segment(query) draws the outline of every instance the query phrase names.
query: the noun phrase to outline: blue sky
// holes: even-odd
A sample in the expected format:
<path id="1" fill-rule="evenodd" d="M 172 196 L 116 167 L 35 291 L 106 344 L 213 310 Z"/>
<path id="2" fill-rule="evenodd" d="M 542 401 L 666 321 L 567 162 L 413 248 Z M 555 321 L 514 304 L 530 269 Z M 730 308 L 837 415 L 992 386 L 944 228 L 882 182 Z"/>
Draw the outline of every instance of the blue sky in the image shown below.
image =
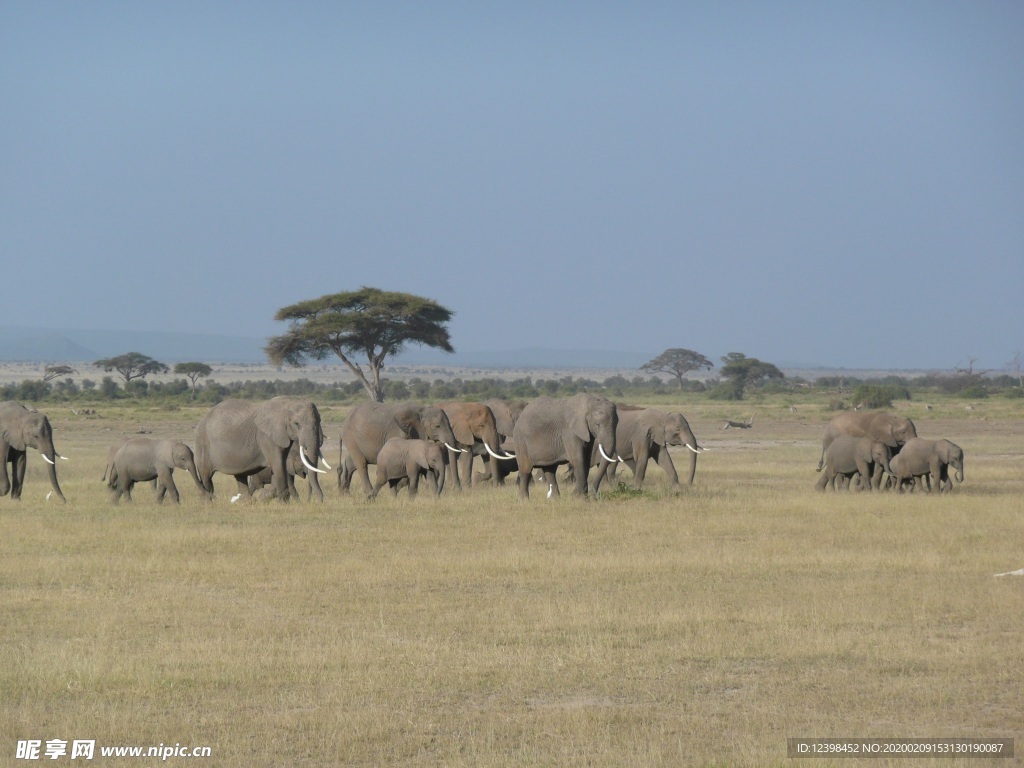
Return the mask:
<path id="1" fill-rule="evenodd" d="M 452 343 L 462 351 L 540 347 L 643 351 L 653 357 L 667 347 L 686 346 L 714 358 L 734 350 L 770 361 L 851 367 L 950 368 L 975 357 L 978 367 L 999 368 L 1024 346 L 1021 321 L 1024 253 L 1024 6 L 1019 2 L 525 2 L 521 3 L 44 2 L 0 3 L 0 223 L 6 324 L 198 332 L 264 337 L 284 331 L 273 312 L 291 302 L 366 285 L 427 295 L 453 309 Z"/>

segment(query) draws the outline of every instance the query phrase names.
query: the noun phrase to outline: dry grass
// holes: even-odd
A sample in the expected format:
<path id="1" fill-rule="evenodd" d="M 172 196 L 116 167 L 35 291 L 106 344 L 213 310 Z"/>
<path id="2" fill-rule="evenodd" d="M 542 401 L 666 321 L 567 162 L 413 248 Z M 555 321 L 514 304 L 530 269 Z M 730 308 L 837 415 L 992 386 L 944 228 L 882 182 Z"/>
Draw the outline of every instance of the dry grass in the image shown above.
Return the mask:
<path id="1" fill-rule="evenodd" d="M 183 481 L 181 507 L 154 505 L 147 488 L 138 489 L 134 506 L 109 506 L 100 481 L 105 445 L 118 435 L 142 427 L 188 438 L 201 409 L 173 412 L 124 411 L 89 421 L 53 416 L 60 450 L 73 458 L 60 468 L 67 506 L 44 502 L 47 482 L 36 458 L 22 502 L 0 499 L 0 583 L 5 619 L 0 629 L 0 764 L 11 763 L 17 738 L 91 738 L 99 744 L 209 744 L 215 766 L 324 765 L 616 766 L 785 764 L 787 736 L 1014 737 L 1023 751 L 1024 579 L 992 576 L 1024 566 L 1021 447 L 1024 420 L 913 414 L 922 435 L 955 439 L 967 452 L 967 481 L 950 496 L 814 493 L 822 412 L 798 413 L 760 403 L 754 430 L 720 431 L 723 405 L 685 409 L 701 442 L 713 448 L 701 461 L 695 487 L 679 496 L 666 495 L 652 466 L 650 495 L 621 501 L 517 500 L 514 488 L 481 489 L 438 500 L 383 497 L 372 505 L 328 491 L 328 503 L 230 506 L 224 497 L 208 505 Z M 336 437 L 343 412 L 326 410 L 327 432 Z"/>

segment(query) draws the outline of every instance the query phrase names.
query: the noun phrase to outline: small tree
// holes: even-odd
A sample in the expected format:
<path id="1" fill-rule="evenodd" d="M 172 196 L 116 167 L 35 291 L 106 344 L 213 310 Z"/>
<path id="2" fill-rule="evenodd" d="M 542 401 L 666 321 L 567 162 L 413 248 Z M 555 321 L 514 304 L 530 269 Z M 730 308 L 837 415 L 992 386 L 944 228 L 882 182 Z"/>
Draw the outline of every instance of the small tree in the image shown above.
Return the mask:
<path id="1" fill-rule="evenodd" d="M 639 369 L 652 373 L 662 372 L 671 374 L 677 379 L 680 389 L 684 388 L 683 378 L 686 373 L 703 369 L 710 370 L 714 368 L 714 364 L 703 355 L 692 350 L 680 348 L 672 348 L 666 350 L 659 356 L 642 365 Z"/>
<path id="2" fill-rule="evenodd" d="M 131 381 L 144 378 L 151 373 L 165 373 L 169 371 L 168 366 L 147 356 L 137 352 L 131 352 L 119 356 L 95 361 L 93 365 L 107 372 L 116 371 L 122 379 L 126 390 Z"/>
<path id="3" fill-rule="evenodd" d="M 78 372 L 73 368 L 66 365 L 57 365 L 53 366 L 47 366 L 44 368 L 43 379 L 43 383 L 48 383 L 57 378 L 70 376 L 72 374 Z"/>
<path id="4" fill-rule="evenodd" d="M 333 354 L 342 360 L 360 381 L 373 401 L 384 402 L 384 386 L 380 378 L 385 359 L 401 351 L 407 344 L 412 343 L 454 352 L 446 326 L 454 313 L 432 300 L 410 294 L 385 291 L 364 287 L 357 291 L 332 294 L 284 307 L 274 315 L 277 321 L 291 321 L 288 333 L 270 338 L 265 350 L 273 365 L 285 363 L 298 367 L 308 358 L 321 360 Z M 366 358 L 369 375 L 353 357 L 364 354 Z"/>
<path id="5" fill-rule="evenodd" d="M 195 401 L 196 395 L 196 387 L 198 379 L 211 375 L 212 369 L 209 365 L 199 362 L 186 362 L 184 363 L 177 363 L 174 368 L 174 373 L 186 376 L 191 382 L 191 399 Z"/>
<path id="6" fill-rule="evenodd" d="M 723 365 L 720 370 L 721 376 L 727 380 L 732 391 L 732 399 L 739 400 L 743 398 L 748 388 L 759 384 L 768 379 L 785 379 L 784 375 L 775 365 L 761 361 L 756 358 L 748 358 L 743 354 L 734 352 L 726 355 L 721 358 Z"/>

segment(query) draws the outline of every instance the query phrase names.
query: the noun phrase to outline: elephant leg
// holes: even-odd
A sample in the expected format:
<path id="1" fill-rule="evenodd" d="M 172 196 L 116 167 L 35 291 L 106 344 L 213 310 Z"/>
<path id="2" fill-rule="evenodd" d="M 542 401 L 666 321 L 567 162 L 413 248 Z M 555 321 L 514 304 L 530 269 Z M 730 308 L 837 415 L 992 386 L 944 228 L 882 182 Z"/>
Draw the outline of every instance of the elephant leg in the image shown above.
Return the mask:
<path id="1" fill-rule="evenodd" d="M 127 480 L 123 486 L 123 497 L 127 503 L 132 503 L 133 499 L 131 493 L 135 483 L 131 480 Z"/>
<path id="2" fill-rule="evenodd" d="M 420 467 L 418 463 L 410 459 L 406 465 L 406 475 L 408 479 L 409 487 L 409 495 L 411 499 L 417 495 L 420 476 Z"/>
<path id="3" fill-rule="evenodd" d="M 11 499 L 20 499 L 24 485 L 24 481 L 27 465 L 27 451 L 19 451 L 16 455 L 12 468 Z"/>
<path id="4" fill-rule="evenodd" d="M 467 487 L 471 487 L 473 479 L 472 466 L 473 468 L 474 456 L 472 450 L 468 450 L 463 453 L 457 455 L 456 463 L 461 478 L 464 478 L 464 482 Z"/>
<path id="5" fill-rule="evenodd" d="M 459 469 L 459 458 L 461 454 L 456 453 L 447 449 L 448 465 L 451 469 L 451 473 L 454 481 L 454 487 L 457 491 L 461 491 L 462 487 Z"/>
<path id="6" fill-rule="evenodd" d="M 587 496 L 588 489 L 587 485 L 590 465 L 590 453 L 587 449 L 586 445 L 581 442 L 577 445 L 567 446 L 567 451 L 570 465 L 574 472 L 574 482 L 573 495 L 583 496 Z"/>
<path id="7" fill-rule="evenodd" d="M 517 482 L 520 498 L 529 498 L 529 489 L 532 478 L 533 466 L 525 449 L 520 449 L 516 458 L 519 473 Z"/>
<path id="8" fill-rule="evenodd" d="M 359 454 L 355 454 L 349 453 L 354 465 L 355 472 L 361 479 L 368 498 L 372 492 L 373 485 L 370 481 L 369 476 L 368 463 L 366 458 Z"/>
<path id="9" fill-rule="evenodd" d="M 8 464 L 10 463 L 13 472 L 13 459 L 10 454 L 10 445 L 6 442 L 0 441 L 0 471 L 0 497 L 8 494 L 11 488 L 8 471 Z"/>
<path id="10" fill-rule="evenodd" d="M 173 478 L 173 472 L 170 470 L 166 470 L 166 478 L 161 478 L 158 483 L 163 486 L 167 494 L 175 504 L 180 504 L 180 495 Z"/>
<path id="11" fill-rule="evenodd" d="M 641 489 L 646 476 L 647 466 L 652 454 L 649 446 L 644 445 L 640 445 L 634 455 L 633 486 L 637 489 Z"/>
<path id="12" fill-rule="evenodd" d="M 667 446 L 665 447 L 659 447 L 657 451 L 656 461 L 668 478 L 670 487 L 677 490 L 680 486 L 679 478 Z M 692 484 L 696 463 L 696 454 L 691 454 L 693 465 L 694 473 L 691 473 L 689 481 Z"/>
<path id="13" fill-rule="evenodd" d="M 815 489 L 820 492 L 824 492 L 829 481 L 828 475 L 823 473 L 819 477 L 815 485 Z"/>

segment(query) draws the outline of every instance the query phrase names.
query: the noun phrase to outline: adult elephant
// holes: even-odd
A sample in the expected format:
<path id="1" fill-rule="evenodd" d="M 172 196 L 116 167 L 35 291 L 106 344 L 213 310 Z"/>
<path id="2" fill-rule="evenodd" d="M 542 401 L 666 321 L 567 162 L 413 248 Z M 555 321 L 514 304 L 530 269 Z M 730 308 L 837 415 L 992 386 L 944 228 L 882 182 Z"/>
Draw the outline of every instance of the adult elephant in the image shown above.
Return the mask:
<path id="1" fill-rule="evenodd" d="M 248 478 L 269 466 L 272 474 L 270 496 L 285 500 L 289 499 L 287 458 L 294 444 L 298 445 L 300 459 L 309 472 L 314 494 L 318 501 L 324 498 L 316 476 L 323 473 L 317 466 L 320 461 L 323 436 L 319 411 L 311 401 L 292 397 L 276 397 L 266 401 L 260 402 L 232 399 L 225 400 L 210 409 L 197 424 L 195 458 L 200 479 L 208 493 L 213 494 L 212 474 L 219 472 L 235 476 L 241 497 L 250 497 Z"/>
<path id="2" fill-rule="evenodd" d="M 298 443 L 293 443 L 289 451 L 286 465 L 288 477 L 289 498 L 300 499 L 300 495 L 295 484 L 296 477 L 309 481 L 308 486 L 307 500 L 312 499 L 314 485 L 309 476 L 317 474 L 308 471 L 300 456 Z M 272 483 L 273 473 L 270 467 L 265 467 L 260 471 L 248 477 L 248 485 L 251 496 L 255 494 Z M 327 469 L 332 469 L 325 459 L 321 455 L 321 461 Z"/>
<path id="3" fill-rule="evenodd" d="M 472 465 L 474 455 L 485 455 L 498 459 L 513 459 L 514 456 L 498 452 L 501 441 L 494 412 L 484 403 L 456 401 L 438 404 L 449 420 L 454 435 L 462 451 L 458 453 L 453 451 L 448 451 L 448 462 L 451 467 L 454 488 L 461 490 L 463 477 L 467 486 L 472 484 Z M 492 474 L 492 483 L 498 484 L 497 474 Z"/>
<path id="4" fill-rule="evenodd" d="M 822 449 L 820 461 L 816 471 L 821 471 L 825 463 L 825 454 L 832 441 L 840 435 L 848 435 L 856 437 L 867 437 L 883 442 L 896 454 L 907 441 L 917 436 L 916 427 L 910 419 L 886 412 L 846 412 L 833 417 L 826 427 L 822 440 Z"/>
<path id="5" fill-rule="evenodd" d="M 964 479 L 964 453 L 960 447 L 948 440 L 933 440 L 915 437 L 905 444 L 892 468 L 892 474 L 896 477 L 896 488 L 902 492 L 903 482 L 911 478 L 920 479 L 924 487 L 931 490 L 934 485 L 940 493 L 952 490 L 952 480 L 949 475 L 949 467 L 954 468 L 956 480 L 962 483 Z"/>
<path id="6" fill-rule="evenodd" d="M 372 497 L 373 487 L 369 477 L 368 465 L 376 464 L 379 451 L 389 439 L 396 437 L 430 440 L 451 450 L 460 451 L 455 444 L 457 440 L 448 417 L 441 408 L 414 403 L 388 403 L 366 402 L 357 406 L 352 410 L 342 426 L 338 452 L 344 457 L 339 463 L 338 472 L 339 490 L 347 492 L 352 475 L 359 473 L 368 497 Z"/>
<path id="7" fill-rule="evenodd" d="M 699 445 L 685 417 L 679 412 L 668 413 L 657 409 L 617 405 L 618 418 L 616 432 L 616 458 L 627 464 L 634 473 L 634 485 L 638 490 L 643 485 L 649 460 L 654 459 L 665 473 L 672 488 L 677 490 L 680 486 L 679 478 L 668 450 L 669 446 L 686 447 L 689 459 L 687 483 L 693 485 L 697 463 L 697 457 L 703 450 Z M 596 463 L 597 471 L 591 484 L 591 492 L 597 492 L 604 477 L 614 480 L 616 464 L 595 454 L 592 460 Z"/>
<path id="8" fill-rule="evenodd" d="M 173 472 L 175 468 L 187 471 L 204 497 L 208 496 L 207 492 L 199 478 L 192 449 L 183 442 L 171 439 L 154 439 L 143 437 L 134 437 L 120 443 L 111 463 L 108 484 L 114 491 L 113 500 L 115 504 L 123 495 L 130 503 L 132 487 L 138 482 L 156 481 L 156 501 L 162 503 L 166 494 L 175 503 L 179 503 L 180 496 L 173 479 Z"/>
<path id="9" fill-rule="evenodd" d="M 614 403 L 603 397 L 589 393 L 580 393 L 566 398 L 539 397 L 525 407 L 514 428 L 511 445 L 517 459 L 519 495 L 528 499 L 533 467 L 542 467 L 550 492 L 557 493 L 554 475 L 557 466 L 568 463 L 575 475 L 574 494 L 586 496 L 588 475 L 593 453 L 598 451 L 605 460 L 615 461 L 617 413 Z"/>
<path id="10" fill-rule="evenodd" d="M 39 450 L 47 464 L 47 470 L 53 491 L 61 501 L 66 501 L 57 479 L 55 464 L 57 458 L 63 459 L 54 447 L 52 428 L 46 416 L 33 409 L 12 401 L 0 403 L 0 480 L 0 496 L 10 493 L 12 499 L 20 499 L 27 466 L 27 449 L 31 448 Z"/>

